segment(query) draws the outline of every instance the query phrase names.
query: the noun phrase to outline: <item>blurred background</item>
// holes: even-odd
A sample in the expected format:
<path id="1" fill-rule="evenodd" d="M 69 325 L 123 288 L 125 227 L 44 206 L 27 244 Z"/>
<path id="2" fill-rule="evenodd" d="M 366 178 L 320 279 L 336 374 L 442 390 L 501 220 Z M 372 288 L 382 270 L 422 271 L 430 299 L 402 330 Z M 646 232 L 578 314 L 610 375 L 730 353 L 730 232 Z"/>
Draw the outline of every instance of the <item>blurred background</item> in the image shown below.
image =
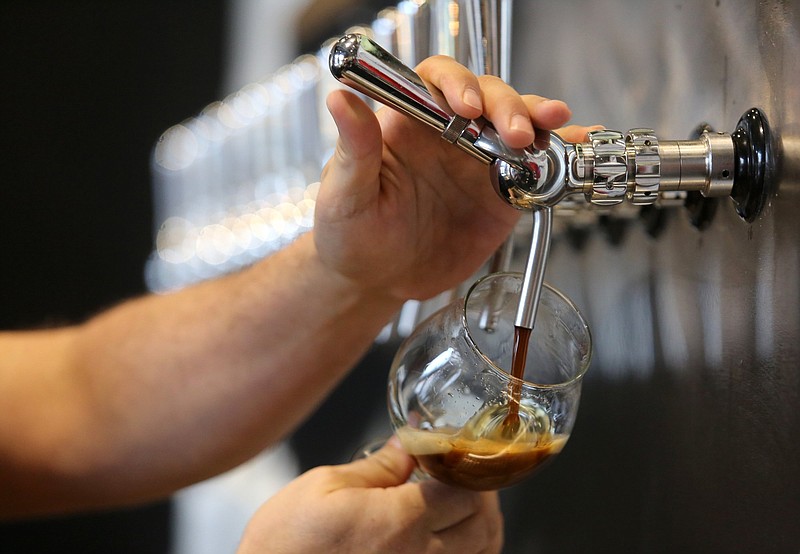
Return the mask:
<path id="1" fill-rule="evenodd" d="M 649 209 L 592 210 L 580 205 L 559 211 L 547 278 L 584 310 L 595 337 L 595 351 L 573 437 L 557 461 L 530 481 L 503 492 L 508 552 L 777 552 L 800 552 L 800 249 L 798 157 L 800 153 L 800 6 L 791 1 L 702 0 L 673 2 L 605 0 L 589 3 L 518 0 L 513 6 L 510 80 L 518 89 L 568 101 L 578 122 L 622 130 L 651 126 L 664 140 L 693 138 L 701 125 L 730 133 L 745 110 L 757 105 L 766 113 L 776 138 L 775 182 L 762 212 L 750 223 L 739 217 L 728 198 L 715 201 L 680 194 Z M 346 0 L 188 0 L 130 2 L 14 0 L 0 4 L 3 125 L 0 218 L 0 243 L 7 256 L 0 284 L 2 328 L 16 329 L 78 321 L 133 295 L 172 290 L 235 269 L 278 248 L 309 228 L 318 172 L 335 136 L 319 102 L 333 84 L 320 64 L 324 41 L 360 24 L 410 64 L 444 47 L 429 34 L 431 18 L 460 6 L 452 1 L 385 2 Z M 384 382 L 397 341 L 436 303 L 408 306 L 344 383 L 290 440 L 226 475 L 178 493 L 173 499 L 134 509 L 0 525 L 0 553 L 232 553 L 248 516 L 277 488 L 310 466 L 347 461 L 363 442 L 388 432 Z"/>

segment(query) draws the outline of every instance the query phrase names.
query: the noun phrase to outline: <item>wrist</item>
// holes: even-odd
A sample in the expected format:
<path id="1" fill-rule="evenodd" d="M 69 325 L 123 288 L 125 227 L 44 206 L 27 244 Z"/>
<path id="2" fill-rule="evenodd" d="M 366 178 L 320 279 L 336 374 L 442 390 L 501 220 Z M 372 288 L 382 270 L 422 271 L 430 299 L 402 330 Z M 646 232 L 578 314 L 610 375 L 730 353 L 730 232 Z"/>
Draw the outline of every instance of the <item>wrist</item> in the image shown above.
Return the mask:
<path id="1" fill-rule="evenodd" d="M 381 327 L 392 318 L 402 307 L 404 300 L 394 295 L 385 287 L 380 285 L 372 286 L 364 281 L 348 276 L 330 265 L 319 252 L 312 231 L 298 238 L 291 248 L 297 251 L 297 258 L 302 266 L 297 268 L 298 278 L 308 278 L 307 285 L 314 302 L 329 301 L 344 312 L 357 311 L 361 317 L 368 317 Z"/>

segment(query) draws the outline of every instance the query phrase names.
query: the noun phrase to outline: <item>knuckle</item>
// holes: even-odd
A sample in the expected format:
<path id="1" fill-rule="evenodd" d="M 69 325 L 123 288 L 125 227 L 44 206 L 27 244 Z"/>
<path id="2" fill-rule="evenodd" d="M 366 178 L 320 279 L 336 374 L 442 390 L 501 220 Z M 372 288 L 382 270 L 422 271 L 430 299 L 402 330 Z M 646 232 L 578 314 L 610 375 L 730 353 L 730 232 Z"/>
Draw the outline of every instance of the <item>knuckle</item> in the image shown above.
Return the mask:
<path id="1" fill-rule="evenodd" d="M 336 466 L 319 466 L 311 469 L 304 473 L 304 480 L 313 486 L 325 489 L 336 488 L 331 485 L 341 480 L 340 473 Z"/>
<path id="2" fill-rule="evenodd" d="M 425 61 L 429 61 L 431 63 L 450 62 L 454 59 L 450 57 L 442 54 L 437 54 L 432 56 L 431 56 Z"/>
<path id="3" fill-rule="evenodd" d="M 478 78 L 482 86 L 488 86 L 492 87 L 501 86 L 507 86 L 505 82 L 499 77 L 495 75 L 483 75 Z"/>
<path id="4" fill-rule="evenodd" d="M 441 54 L 437 54 L 424 59 L 419 63 L 417 65 L 414 69 L 418 72 L 424 72 L 435 69 L 439 68 L 443 64 L 449 63 L 453 63 L 455 61 L 453 59 L 447 56 Z"/>

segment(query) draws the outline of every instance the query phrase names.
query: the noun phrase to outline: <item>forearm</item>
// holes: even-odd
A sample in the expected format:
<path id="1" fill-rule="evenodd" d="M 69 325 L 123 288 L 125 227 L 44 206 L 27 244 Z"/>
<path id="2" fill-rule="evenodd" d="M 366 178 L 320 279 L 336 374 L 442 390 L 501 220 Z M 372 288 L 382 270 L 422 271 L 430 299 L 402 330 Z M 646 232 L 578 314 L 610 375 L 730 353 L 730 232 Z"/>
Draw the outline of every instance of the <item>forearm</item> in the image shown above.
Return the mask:
<path id="1" fill-rule="evenodd" d="M 68 395 L 58 399 L 59 413 L 70 415 L 60 434 L 48 429 L 40 446 L 56 452 L 44 465 L 38 484 L 50 498 L 60 489 L 68 503 L 77 501 L 75 494 L 90 494 L 81 501 L 91 505 L 116 500 L 141 500 L 163 494 L 237 464 L 283 436 L 306 415 L 360 357 L 399 305 L 398 301 L 360 290 L 325 269 L 317 259 L 310 235 L 285 250 L 243 272 L 168 296 L 153 296 L 122 304 L 64 336 L 58 356 L 71 362 L 53 378 Z M 43 409 L 49 409 L 45 397 L 41 397 Z"/>

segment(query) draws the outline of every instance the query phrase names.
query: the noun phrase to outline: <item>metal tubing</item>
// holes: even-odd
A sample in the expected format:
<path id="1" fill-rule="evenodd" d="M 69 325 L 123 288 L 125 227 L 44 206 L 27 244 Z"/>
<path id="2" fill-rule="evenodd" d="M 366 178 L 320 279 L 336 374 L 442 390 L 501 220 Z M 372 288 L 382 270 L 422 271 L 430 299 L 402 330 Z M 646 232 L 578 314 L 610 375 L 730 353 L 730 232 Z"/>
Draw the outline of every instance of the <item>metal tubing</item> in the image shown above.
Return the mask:
<path id="1" fill-rule="evenodd" d="M 515 320 L 515 326 L 529 329 L 533 329 L 547 262 L 551 240 L 553 209 L 550 207 L 532 210 L 533 218 L 533 225 L 531 245 L 527 261 L 520 298 Z"/>

